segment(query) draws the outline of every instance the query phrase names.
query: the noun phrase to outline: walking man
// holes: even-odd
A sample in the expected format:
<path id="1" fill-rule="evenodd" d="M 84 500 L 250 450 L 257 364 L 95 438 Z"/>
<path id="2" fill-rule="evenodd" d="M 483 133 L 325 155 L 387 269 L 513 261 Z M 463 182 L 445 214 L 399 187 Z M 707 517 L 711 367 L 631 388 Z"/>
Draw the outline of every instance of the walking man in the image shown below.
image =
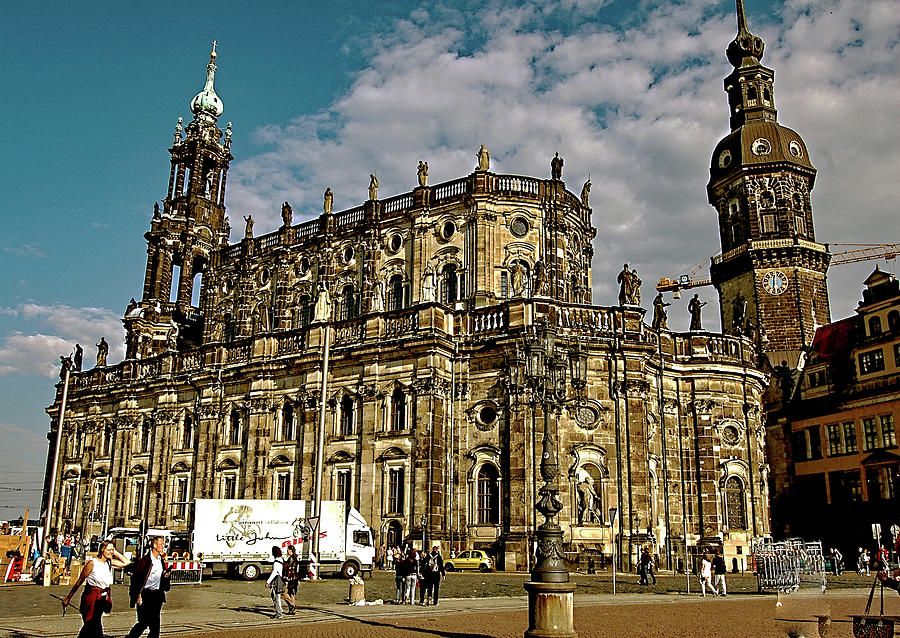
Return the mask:
<path id="1" fill-rule="evenodd" d="M 424 587 L 421 591 L 420 598 L 420 604 L 427 605 L 430 597 L 430 605 L 438 605 L 440 583 L 445 579 L 446 575 L 441 554 L 439 552 L 439 548 L 436 544 L 432 549 L 431 553 L 426 555 L 423 560 Z"/>
<path id="2" fill-rule="evenodd" d="M 124 569 L 132 573 L 129 587 L 130 605 L 137 610 L 137 622 L 128 633 L 126 638 L 137 638 L 143 634 L 144 630 L 149 628 L 148 638 L 158 638 L 160 634 L 160 622 L 161 608 L 166 599 L 166 593 L 170 586 L 170 570 L 161 557 L 165 544 L 165 539 L 160 536 L 150 537 L 150 549 L 145 555 Z"/>
<path id="3" fill-rule="evenodd" d="M 724 557 L 717 547 L 714 551 L 713 565 L 714 579 L 714 588 L 717 595 L 726 596 L 727 594 L 726 577 L 727 568 Z M 721 591 L 719 586 L 721 582 Z"/>

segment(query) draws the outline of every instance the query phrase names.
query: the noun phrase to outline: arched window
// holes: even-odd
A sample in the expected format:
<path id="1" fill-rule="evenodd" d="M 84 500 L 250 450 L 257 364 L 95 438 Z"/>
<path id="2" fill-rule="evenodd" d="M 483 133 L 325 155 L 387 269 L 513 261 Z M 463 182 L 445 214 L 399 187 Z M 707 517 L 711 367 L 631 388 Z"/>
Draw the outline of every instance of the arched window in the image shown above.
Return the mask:
<path id="1" fill-rule="evenodd" d="M 223 338 L 225 343 L 233 342 L 235 335 L 235 327 L 233 317 L 230 313 L 226 313 L 223 318 L 224 327 L 223 332 Z"/>
<path id="2" fill-rule="evenodd" d="M 402 545 L 403 539 L 402 527 L 399 522 L 393 520 L 388 523 L 386 534 L 386 543 L 388 548 L 398 547 Z"/>
<path id="3" fill-rule="evenodd" d="M 353 319 L 357 316 L 356 307 L 356 297 L 354 289 L 352 285 L 347 285 L 342 290 L 341 320 L 348 320 Z"/>
<path id="4" fill-rule="evenodd" d="M 406 398 L 405 394 L 400 388 L 396 388 L 391 396 L 391 408 L 390 429 L 393 431 L 401 431 L 406 429 Z"/>
<path id="5" fill-rule="evenodd" d="M 285 403 L 281 410 L 281 440 L 286 441 L 294 440 L 294 409 L 292 403 Z"/>
<path id="6" fill-rule="evenodd" d="M 458 284 L 455 264 L 446 264 L 441 271 L 441 302 L 446 305 L 453 305 L 458 299 Z"/>
<path id="7" fill-rule="evenodd" d="M 354 434 L 355 426 L 355 403 L 353 398 L 348 395 L 341 400 L 340 407 L 340 434 L 343 436 L 350 436 Z"/>
<path id="8" fill-rule="evenodd" d="M 387 306 L 389 311 L 398 310 L 404 307 L 404 291 L 402 275 L 397 274 L 391 277 L 388 282 L 388 304 Z"/>
<path id="9" fill-rule="evenodd" d="M 226 439 L 228 445 L 239 445 L 241 440 L 241 412 L 236 408 L 230 412 L 228 432 Z"/>
<path id="10" fill-rule="evenodd" d="M 897 310 L 893 310 L 888 313 L 887 319 L 888 321 L 888 328 L 891 332 L 895 332 L 900 331 L 900 314 Z"/>
<path id="11" fill-rule="evenodd" d="M 736 530 L 741 530 L 746 529 L 746 518 L 744 492 L 744 488 L 743 484 L 739 478 L 732 476 L 727 479 L 725 485 L 725 499 L 727 522 L 729 529 Z"/>
<path id="12" fill-rule="evenodd" d="M 751 86 L 748 90 L 747 96 L 748 98 L 748 102 L 752 104 L 757 100 L 758 93 L 756 88 Z"/>
<path id="13" fill-rule="evenodd" d="M 576 510 L 578 523 L 582 525 L 587 524 L 602 524 L 604 520 L 603 493 L 603 472 L 598 466 L 592 463 L 585 463 L 577 473 L 578 481 L 576 488 Z"/>
<path id="14" fill-rule="evenodd" d="M 764 88 L 763 91 L 763 98 L 764 102 L 769 103 L 771 100 L 771 96 L 770 92 L 768 88 Z"/>
<path id="15" fill-rule="evenodd" d="M 140 436 L 139 449 L 140 452 L 149 452 L 151 440 L 152 430 L 150 419 L 145 418 L 142 424 Z"/>
<path id="16" fill-rule="evenodd" d="M 477 478 L 477 498 L 476 515 L 477 525 L 498 525 L 500 520 L 499 483 L 499 472 L 493 464 L 486 463 L 480 468 Z"/>
<path id="17" fill-rule="evenodd" d="M 872 336 L 880 335 L 882 332 L 881 318 L 877 316 L 874 316 L 869 319 L 868 323 L 869 329 L 869 335 Z"/>
<path id="18" fill-rule="evenodd" d="M 193 429 L 193 422 L 190 414 L 185 414 L 182 427 L 181 449 L 188 449 L 192 447 Z"/>

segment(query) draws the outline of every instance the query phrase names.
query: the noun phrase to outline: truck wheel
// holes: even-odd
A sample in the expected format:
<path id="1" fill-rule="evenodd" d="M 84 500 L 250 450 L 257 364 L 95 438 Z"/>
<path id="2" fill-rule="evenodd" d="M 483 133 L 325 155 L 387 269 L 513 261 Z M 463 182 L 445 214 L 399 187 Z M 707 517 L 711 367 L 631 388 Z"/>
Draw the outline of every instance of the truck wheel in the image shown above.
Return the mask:
<path id="1" fill-rule="evenodd" d="M 258 564 L 252 563 L 248 563 L 241 566 L 240 571 L 241 575 L 245 580 L 250 581 L 254 580 L 260 576 L 261 570 Z"/>
<path id="2" fill-rule="evenodd" d="M 346 579 L 350 579 L 354 577 L 359 574 L 360 568 L 356 562 L 352 561 L 347 561 L 343 566 L 341 572 L 342 577 Z"/>

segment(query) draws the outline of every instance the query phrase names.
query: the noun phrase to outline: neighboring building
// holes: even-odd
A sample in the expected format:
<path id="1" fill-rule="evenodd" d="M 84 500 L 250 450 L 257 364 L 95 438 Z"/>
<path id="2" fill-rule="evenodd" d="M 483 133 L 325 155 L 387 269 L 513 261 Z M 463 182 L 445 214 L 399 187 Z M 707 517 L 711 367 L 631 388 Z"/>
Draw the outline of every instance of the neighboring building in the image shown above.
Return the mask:
<path id="1" fill-rule="evenodd" d="M 773 508 L 777 508 L 779 527 L 776 532 L 823 538 L 830 544 L 840 544 L 846 557 L 859 546 L 873 543 L 872 524 L 881 524 L 882 543 L 893 545 L 890 528 L 900 524 L 898 509 L 900 493 L 900 454 L 897 447 L 897 424 L 900 420 L 900 283 L 892 275 L 877 268 L 864 282 L 866 287 L 856 315 L 819 328 L 798 389 L 783 388 L 794 397 L 788 409 L 779 415 L 778 429 L 770 431 L 774 443 L 786 451 L 787 462 L 775 484 L 778 491 L 773 496 Z M 790 377 L 784 376 L 781 382 L 791 384 Z"/>
<path id="2" fill-rule="evenodd" d="M 616 538 L 627 563 L 642 544 L 650 544 L 666 565 L 703 543 L 721 544 L 729 558 L 744 559 L 752 537 L 769 534 L 768 492 L 761 404 L 764 383 L 750 338 L 696 331 L 684 335 L 647 326 L 638 288 L 625 286 L 620 306 L 594 306 L 591 299 L 592 215 L 585 188 L 580 198 L 565 188 L 560 159 L 551 161 L 551 179 L 495 174 L 483 147 L 473 174 L 431 187 L 422 166 L 417 189 L 381 200 L 373 177 L 368 202 L 334 213 L 329 189 L 320 217 L 295 225 L 285 203 L 281 229 L 257 238 L 248 217 L 242 241 L 229 246 L 224 189 L 230 154 L 230 124 L 223 135 L 216 122 L 223 108 L 214 88 L 214 53 L 204 89 L 192 102 L 193 122 L 176 128 L 168 193 L 151 220 L 143 297 L 126 309 L 126 361 L 71 374 L 52 526 L 95 533 L 113 524 L 189 528 L 194 498 L 342 499 L 360 509 L 375 529 L 378 544 L 427 538 L 453 549 L 488 548 L 506 569 L 527 567 L 536 524 L 535 504 L 545 417 L 556 442 L 563 530 L 572 556 L 589 549 L 611 555 Z M 63 383 L 51 408 L 51 444 L 55 440 Z M 614 528 L 608 518 L 612 506 L 620 512 Z"/>

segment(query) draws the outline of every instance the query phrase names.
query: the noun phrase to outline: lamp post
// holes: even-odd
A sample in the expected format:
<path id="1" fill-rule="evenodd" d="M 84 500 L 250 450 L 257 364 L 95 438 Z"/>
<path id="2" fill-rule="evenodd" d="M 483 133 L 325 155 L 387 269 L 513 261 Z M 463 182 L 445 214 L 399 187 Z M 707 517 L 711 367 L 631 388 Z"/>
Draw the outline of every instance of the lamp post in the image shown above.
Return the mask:
<path id="1" fill-rule="evenodd" d="M 567 401 L 566 382 L 566 369 L 570 367 L 571 383 L 578 399 L 583 398 L 586 385 L 587 356 L 580 346 L 568 353 L 557 347 L 555 326 L 540 325 L 527 338 L 524 350 L 524 359 L 517 357 L 513 370 L 513 379 L 524 381 L 519 391 L 530 390 L 532 410 L 540 404 L 543 415 L 543 431 L 542 452 L 539 471 L 544 483 L 538 490 L 539 497 L 535 507 L 545 519 L 537 529 L 537 561 L 531 573 L 531 580 L 524 585 L 529 597 L 529 628 L 525 634 L 526 638 L 575 637 L 573 622 L 574 583 L 570 581 L 562 550 L 563 532 L 556 519 L 563 506 L 558 496 L 559 492 L 556 481 L 558 469 L 556 432 L 553 427 L 554 417 L 558 418 Z"/>
<path id="2" fill-rule="evenodd" d="M 427 548 L 426 547 L 426 535 L 427 515 L 423 514 L 420 520 L 421 524 L 422 536 L 422 551 L 426 552 Z"/>

